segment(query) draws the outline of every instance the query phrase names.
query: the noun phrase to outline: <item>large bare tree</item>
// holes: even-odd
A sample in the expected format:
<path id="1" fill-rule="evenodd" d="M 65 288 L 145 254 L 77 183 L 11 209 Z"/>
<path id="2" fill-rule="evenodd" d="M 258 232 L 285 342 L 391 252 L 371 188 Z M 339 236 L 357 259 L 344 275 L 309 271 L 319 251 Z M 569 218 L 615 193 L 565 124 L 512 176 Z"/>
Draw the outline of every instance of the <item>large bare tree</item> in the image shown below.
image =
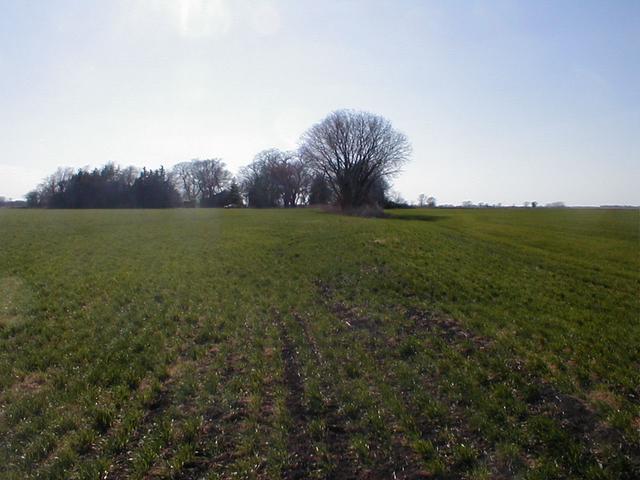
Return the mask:
<path id="1" fill-rule="evenodd" d="M 200 193 L 199 188 L 198 181 L 195 174 L 194 161 L 190 161 L 188 162 L 182 162 L 175 165 L 172 170 L 172 175 L 179 189 L 184 201 L 194 204 L 197 202 L 199 193 Z"/>
<path id="2" fill-rule="evenodd" d="M 200 194 L 203 201 L 212 199 L 216 194 L 220 192 L 230 184 L 232 177 L 225 164 L 221 159 L 215 159 L 197 160 L 193 162 L 194 172 Z"/>
<path id="3" fill-rule="evenodd" d="M 378 181 L 383 180 L 397 173 L 410 156 L 411 146 L 406 136 L 394 129 L 389 121 L 383 117 L 365 112 L 349 110 L 339 110 L 331 113 L 323 120 L 310 128 L 301 138 L 299 153 L 301 158 L 315 170 L 326 178 L 341 208 L 345 209 L 362 206 L 371 203 L 371 191 Z"/>
<path id="4" fill-rule="evenodd" d="M 281 191 L 272 173 L 272 166 L 278 164 L 283 153 L 276 149 L 268 149 L 260 152 L 255 156 L 252 162 L 241 170 L 242 183 L 242 187 L 247 198 L 247 202 L 250 207 L 264 208 L 268 208 L 281 206 Z"/>
<path id="5" fill-rule="evenodd" d="M 300 160 L 295 152 L 283 151 L 276 149 L 268 149 L 258 153 L 251 164 L 242 170 L 243 185 L 250 206 L 261 207 L 274 207 L 278 206 L 293 207 L 304 202 L 308 194 L 308 188 L 310 180 L 306 164 Z"/>
<path id="6" fill-rule="evenodd" d="M 294 207 L 299 203 L 304 200 L 307 195 L 310 178 L 306 164 L 300 160 L 295 152 L 285 151 L 286 152 L 277 151 L 279 154 L 274 159 L 269 166 L 270 173 L 281 194 L 282 202 L 285 207 Z"/>
<path id="7" fill-rule="evenodd" d="M 194 202 L 199 201 L 201 205 L 208 205 L 214 197 L 225 189 L 229 187 L 232 177 L 222 160 L 216 158 L 203 160 L 196 159 L 188 162 L 177 163 L 172 170 L 173 177 L 178 185 L 184 200 L 190 202 Z"/>

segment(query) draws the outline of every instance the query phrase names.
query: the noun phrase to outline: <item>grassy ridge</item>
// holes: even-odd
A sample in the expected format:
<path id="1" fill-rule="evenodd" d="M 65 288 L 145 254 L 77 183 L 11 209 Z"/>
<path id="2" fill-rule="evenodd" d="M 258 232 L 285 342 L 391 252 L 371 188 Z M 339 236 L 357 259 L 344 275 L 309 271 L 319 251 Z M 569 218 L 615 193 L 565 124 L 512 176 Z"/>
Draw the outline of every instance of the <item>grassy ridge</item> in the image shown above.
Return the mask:
<path id="1" fill-rule="evenodd" d="M 304 477 L 363 478 L 418 477 L 632 478 L 639 472 L 640 424 L 639 219 L 638 211 L 564 210 L 417 210 L 397 212 L 385 220 L 342 217 L 312 211 L 184 210 L 152 211 L 0 211 L 0 476 L 58 478 L 153 478 Z"/>

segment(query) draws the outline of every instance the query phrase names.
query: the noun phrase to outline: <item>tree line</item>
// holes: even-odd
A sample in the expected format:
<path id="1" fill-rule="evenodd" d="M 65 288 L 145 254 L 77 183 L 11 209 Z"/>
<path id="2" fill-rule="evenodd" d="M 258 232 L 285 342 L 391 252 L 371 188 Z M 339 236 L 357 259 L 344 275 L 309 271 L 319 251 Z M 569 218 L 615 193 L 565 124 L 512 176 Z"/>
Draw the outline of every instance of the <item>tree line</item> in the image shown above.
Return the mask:
<path id="1" fill-rule="evenodd" d="M 409 158 L 411 147 L 406 137 L 394 129 L 387 119 L 370 113 L 350 110 L 337 110 L 302 134 L 298 151 L 270 149 L 258 153 L 250 164 L 244 167 L 234 176 L 220 158 L 187 161 L 176 164 L 171 170 L 128 167 L 120 167 L 111 163 L 95 169 L 82 168 L 75 170 L 61 167 L 27 195 L 27 206 L 51 208 L 164 208 L 181 206 L 192 207 L 236 207 L 245 206 L 258 208 L 291 207 L 314 204 L 334 204 L 344 210 L 371 207 L 377 208 L 393 206 L 388 196 L 389 181 Z"/>

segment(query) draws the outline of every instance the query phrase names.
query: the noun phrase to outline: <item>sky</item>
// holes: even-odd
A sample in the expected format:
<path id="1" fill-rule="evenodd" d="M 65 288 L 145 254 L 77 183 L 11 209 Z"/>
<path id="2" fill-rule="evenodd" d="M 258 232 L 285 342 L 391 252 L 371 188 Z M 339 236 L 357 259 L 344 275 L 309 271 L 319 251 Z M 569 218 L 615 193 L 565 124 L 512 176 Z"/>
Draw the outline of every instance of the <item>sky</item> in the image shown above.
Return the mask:
<path id="1" fill-rule="evenodd" d="M 570 205 L 640 204 L 640 0 L 552 1 L 269 0 L 0 0 L 0 196 L 20 198 L 58 167 L 98 166 L 106 163 L 169 168 L 176 163 L 196 158 L 222 158 L 233 173 L 251 161 L 255 154 L 266 148 L 295 149 L 302 132 L 334 110 L 347 107 L 387 117 L 413 144 L 412 158 L 392 185 L 409 202 L 422 193 L 436 197 L 440 204 L 458 204 L 464 201 L 510 204 L 562 201 Z"/>

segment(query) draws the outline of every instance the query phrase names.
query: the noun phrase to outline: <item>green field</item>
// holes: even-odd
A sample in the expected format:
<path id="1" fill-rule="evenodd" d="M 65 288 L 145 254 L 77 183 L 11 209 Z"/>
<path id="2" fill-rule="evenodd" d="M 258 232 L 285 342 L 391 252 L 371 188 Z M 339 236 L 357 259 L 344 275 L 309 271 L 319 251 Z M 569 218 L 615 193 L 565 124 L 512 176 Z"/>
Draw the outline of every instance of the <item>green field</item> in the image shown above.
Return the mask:
<path id="1" fill-rule="evenodd" d="M 637 478 L 640 473 L 640 217 L 638 210 L 412 210 L 391 212 L 394 218 L 368 219 L 334 215 L 312 210 L 183 210 L 62 211 L 0 210 L 0 479 L 65 478 Z"/>

